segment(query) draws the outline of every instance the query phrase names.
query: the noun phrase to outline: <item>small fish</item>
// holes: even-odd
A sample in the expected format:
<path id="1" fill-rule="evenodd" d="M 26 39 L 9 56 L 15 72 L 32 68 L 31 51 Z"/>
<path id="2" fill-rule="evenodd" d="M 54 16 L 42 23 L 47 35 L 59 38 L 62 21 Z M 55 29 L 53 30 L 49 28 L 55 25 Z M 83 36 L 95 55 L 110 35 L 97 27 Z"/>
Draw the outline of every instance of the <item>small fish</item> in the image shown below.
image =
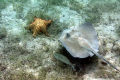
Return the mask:
<path id="1" fill-rule="evenodd" d="M 68 59 L 68 58 L 61 54 L 54 54 L 54 57 L 59 60 L 71 66 L 72 66 L 72 67 L 75 72 L 75 67 Z"/>

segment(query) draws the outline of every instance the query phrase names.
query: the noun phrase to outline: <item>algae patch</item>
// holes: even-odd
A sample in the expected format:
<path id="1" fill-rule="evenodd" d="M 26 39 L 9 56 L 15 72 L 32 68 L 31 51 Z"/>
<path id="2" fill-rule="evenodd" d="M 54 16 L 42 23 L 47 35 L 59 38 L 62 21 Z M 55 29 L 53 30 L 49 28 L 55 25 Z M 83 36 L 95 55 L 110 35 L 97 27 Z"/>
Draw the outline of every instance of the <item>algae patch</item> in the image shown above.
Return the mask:
<path id="1" fill-rule="evenodd" d="M 0 39 L 5 38 L 7 34 L 7 32 L 6 28 L 2 27 L 0 27 Z"/>

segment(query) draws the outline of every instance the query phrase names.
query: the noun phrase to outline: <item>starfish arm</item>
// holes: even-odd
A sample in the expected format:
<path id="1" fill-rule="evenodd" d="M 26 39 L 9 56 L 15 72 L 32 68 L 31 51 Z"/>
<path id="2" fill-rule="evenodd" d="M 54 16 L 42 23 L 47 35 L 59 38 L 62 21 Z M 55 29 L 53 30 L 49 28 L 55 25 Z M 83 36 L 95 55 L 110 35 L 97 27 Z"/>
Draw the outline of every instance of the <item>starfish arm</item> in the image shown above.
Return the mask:
<path id="1" fill-rule="evenodd" d="M 50 36 L 49 35 L 47 31 L 47 27 L 44 23 L 41 27 L 41 31 L 42 29 L 41 33 L 42 31 L 46 36 Z"/>
<path id="2" fill-rule="evenodd" d="M 45 25 L 47 26 L 52 23 L 52 20 L 48 20 L 50 21 L 45 21 Z"/>
<path id="3" fill-rule="evenodd" d="M 49 32 L 48 34 L 46 27 L 45 29 L 45 33 L 48 37 L 49 36 Z"/>
<path id="4" fill-rule="evenodd" d="M 45 32 L 46 36 L 49 36 L 49 34 L 46 30 Z"/>
<path id="5" fill-rule="evenodd" d="M 31 36 L 36 37 L 36 33 L 37 32 L 33 31 L 33 35 Z"/>
<path id="6" fill-rule="evenodd" d="M 33 30 L 33 37 L 35 37 L 38 33 L 39 35 L 40 29 L 40 27 L 39 26 L 35 26 L 35 28 Z"/>
<path id="7" fill-rule="evenodd" d="M 29 29 L 34 29 L 35 25 L 34 24 L 30 24 L 29 27 Z"/>

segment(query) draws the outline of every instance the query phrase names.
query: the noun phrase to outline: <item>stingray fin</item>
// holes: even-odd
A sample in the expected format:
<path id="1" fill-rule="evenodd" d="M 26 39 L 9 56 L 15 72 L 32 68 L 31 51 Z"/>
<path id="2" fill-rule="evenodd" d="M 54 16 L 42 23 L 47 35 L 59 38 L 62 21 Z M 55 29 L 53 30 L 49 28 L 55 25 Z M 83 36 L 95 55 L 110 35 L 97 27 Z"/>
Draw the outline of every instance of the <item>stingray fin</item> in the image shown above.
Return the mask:
<path id="1" fill-rule="evenodd" d="M 92 35 L 90 36 L 95 36 L 97 40 L 97 35 L 94 28 L 91 23 L 87 22 L 83 24 L 78 27 L 79 30 L 83 32 L 88 32 L 88 33 Z"/>
<path id="2" fill-rule="evenodd" d="M 77 27 L 77 30 L 84 35 L 82 37 L 89 41 L 89 42 L 92 46 L 94 49 L 98 49 L 99 46 L 98 41 L 97 34 L 92 24 L 88 22 L 85 23 Z"/>
<path id="3" fill-rule="evenodd" d="M 99 54 L 95 52 L 91 52 L 96 55 L 107 63 L 112 67 L 118 71 L 120 72 L 120 70 L 118 69 L 114 66 L 108 61 L 105 59 Z"/>

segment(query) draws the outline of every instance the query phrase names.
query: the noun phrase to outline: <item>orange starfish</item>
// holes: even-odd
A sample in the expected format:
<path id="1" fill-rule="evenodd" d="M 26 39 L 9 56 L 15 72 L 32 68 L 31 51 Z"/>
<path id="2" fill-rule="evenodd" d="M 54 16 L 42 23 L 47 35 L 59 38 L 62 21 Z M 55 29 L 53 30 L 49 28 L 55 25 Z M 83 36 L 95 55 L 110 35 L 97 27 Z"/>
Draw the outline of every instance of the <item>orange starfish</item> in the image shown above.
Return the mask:
<path id="1" fill-rule="evenodd" d="M 47 31 L 47 26 L 52 23 L 52 20 L 47 20 L 49 21 L 45 20 L 35 17 L 34 23 L 33 21 L 28 27 L 25 28 L 31 30 L 33 34 L 33 38 L 34 37 L 41 32 L 48 36 L 49 36 L 48 32 Z"/>

